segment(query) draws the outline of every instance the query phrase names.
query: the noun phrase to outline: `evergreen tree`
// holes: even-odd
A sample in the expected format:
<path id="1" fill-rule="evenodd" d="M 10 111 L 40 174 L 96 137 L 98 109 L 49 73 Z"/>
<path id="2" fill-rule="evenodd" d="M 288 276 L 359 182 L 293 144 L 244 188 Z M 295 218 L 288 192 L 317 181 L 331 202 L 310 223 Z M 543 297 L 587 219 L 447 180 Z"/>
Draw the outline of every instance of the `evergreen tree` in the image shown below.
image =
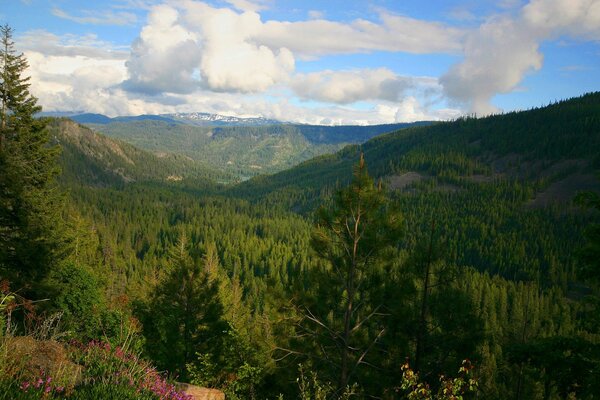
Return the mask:
<path id="1" fill-rule="evenodd" d="M 38 282 L 58 259 L 61 248 L 60 213 L 63 199 L 55 185 L 55 178 L 59 171 L 56 161 L 58 147 L 48 145 L 49 137 L 44 121 L 33 116 L 42 109 L 37 104 L 37 100 L 29 91 L 29 77 L 23 76 L 29 64 L 23 54 L 19 54 L 15 51 L 12 39 L 13 29 L 6 25 L 0 28 L 0 274 L 14 282 L 14 287 L 28 286 L 32 282 Z"/>
<path id="2" fill-rule="evenodd" d="M 319 273 L 318 281 L 319 293 L 312 304 L 307 305 L 305 330 L 316 337 L 317 347 L 316 354 L 330 366 L 329 377 L 337 380 L 338 393 L 342 393 L 348 385 L 355 381 L 358 370 L 368 363 L 374 348 L 386 332 L 381 322 L 385 307 L 373 301 L 379 288 L 377 274 L 388 249 L 398 243 L 401 237 L 402 227 L 400 215 L 387 204 L 385 194 L 380 184 L 377 188 L 368 174 L 363 154 L 354 169 L 353 180 L 349 186 L 338 193 L 332 209 L 321 208 L 317 214 L 317 220 L 312 239 L 312 247 L 326 263 Z"/>
<path id="3" fill-rule="evenodd" d="M 223 318 L 223 307 L 218 296 L 218 282 L 210 278 L 205 266 L 190 257 L 186 238 L 183 236 L 172 253 L 173 264 L 170 272 L 154 291 L 146 309 L 141 312 L 148 352 L 160 367 L 178 374 L 182 379 L 187 379 L 187 364 L 197 361 L 197 354 L 210 354 L 212 363 L 218 361 L 227 329 L 227 324 Z"/>

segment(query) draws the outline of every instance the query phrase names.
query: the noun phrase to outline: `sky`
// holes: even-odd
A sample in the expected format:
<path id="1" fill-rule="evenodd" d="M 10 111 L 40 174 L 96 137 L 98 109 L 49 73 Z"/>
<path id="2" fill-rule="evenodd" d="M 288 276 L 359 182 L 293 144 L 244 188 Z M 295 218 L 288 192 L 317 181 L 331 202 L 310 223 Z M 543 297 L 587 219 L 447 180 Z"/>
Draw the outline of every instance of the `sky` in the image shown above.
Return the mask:
<path id="1" fill-rule="evenodd" d="M 12 26 L 17 49 L 30 61 L 31 90 L 46 111 L 77 111 L 99 113 L 110 116 L 191 112 L 205 112 L 244 117 L 262 117 L 294 122 L 331 125 L 392 123 L 422 120 L 449 120 L 464 115 L 483 115 L 533 108 L 600 89 L 600 0 L 335 0 L 321 1 L 287 0 L 0 0 L 0 23 Z"/>

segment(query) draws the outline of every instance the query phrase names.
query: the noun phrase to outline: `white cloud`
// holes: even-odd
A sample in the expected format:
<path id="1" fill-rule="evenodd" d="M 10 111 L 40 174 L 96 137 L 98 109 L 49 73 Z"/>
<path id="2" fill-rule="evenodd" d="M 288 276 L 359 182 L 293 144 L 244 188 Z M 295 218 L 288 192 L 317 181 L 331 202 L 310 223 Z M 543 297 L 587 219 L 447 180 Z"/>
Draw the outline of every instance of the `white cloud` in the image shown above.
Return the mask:
<path id="1" fill-rule="evenodd" d="M 544 38 L 561 35 L 567 35 L 585 39 L 600 40 L 600 0 L 533 0 L 522 9 L 524 24 L 532 29 L 540 36 Z"/>
<path id="2" fill-rule="evenodd" d="M 124 50 L 116 48 L 111 44 L 100 40 L 93 34 L 79 36 L 68 34 L 61 36 L 56 35 L 43 30 L 29 31 L 17 38 L 16 43 L 19 49 L 33 51 L 47 55 L 60 56 L 81 56 L 95 58 L 121 60 L 126 59 L 129 53 Z"/>
<path id="3" fill-rule="evenodd" d="M 179 14 L 177 10 L 169 6 L 161 5 L 152 8 L 148 18 L 148 23 L 142 30 L 138 39 L 132 44 L 131 55 L 126 64 L 129 72 L 129 78 L 122 86 L 127 90 L 149 94 L 172 93 L 189 93 L 197 89 L 199 83 L 192 77 L 200 61 L 201 49 L 197 41 L 197 35 L 182 27 L 179 23 Z"/>
<path id="4" fill-rule="evenodd" d="M 149 10 L 154 6 L 164 2 L 164 0 L 118 0 L 110 6 L 115 9 L 121 9 L 138 10 L 140 9 L 145 10 Z"/>
<path id="5" fill-rule="evenodd" d="M 262 21 L 256 6 L 264 3 L 235 0 L 227 1 L 243 11 L 235 11 L 229 8 L 216 8 L 204 2 L 182 0 L 170 6 L 158 6 L 154 8 L 138 40 L 134 43 L 131 58 L 128 64 L 131 78 L 124 87 L 146 93 L 182 93 L 193 90 L 198 83 L 207 90 L 249 93 L 264 91 L 274 86 L 288 81 L 295 68 L 295 54 L 308 58 L 327 54 L 366 52 L 379 50 L 390 51 L 406 51 L 418 53 L 455 51 L 460 48 L 461 30 L 438 24 L 380 12 L 381 24 L 358 19 L 349 24 L 322 20 L 298 22 Z M 396 80 L 388 82 L 395 88 L 400 83 Z M 348 102 L 343 99 L 336 99 L 337 102 Z M 384 94 L 374 94 L 376 99 Z M 197 67 L 199 74 L 193 74 Z M 383 86 L 377 90 L 383 93 Z M 200 82 L 193 77 L 200 77 Z"/>
<path id="6" fill-rule="evenodd" d="M 514 89 L 521 81 L 527 72 L 538 70 L 542 67 L 543 56 L 538 50 L 539 45 L 536 39 L 528 35 L 528 31 L 519 24 L 505 17 L 487 21 L 474 33 L 469 36 L 466 42 L 464 51 L 465 57 L 464 61 L 452 67 L 440 80 L 446 94 L 450 98 L 468 106 L 471 111 L 485 115 L 499 111 L 489 103 L 491 98 L 498 93 L 505 93 Z"/>
<path id="7" fill-rule="evenodd" d="M 128 52 L 100 40 L 95 36 L 56 35 L 43 31 L 30 31 L 17 40 L 31 62 L 32 89 L 46 110 L 84 110 L 113 116 L 118 115 L 183 111 L 202 111 L 244 116 L 259 116 L 305 123 L 338 124 L 368 124 L 443 118 L 456 115 L 456 110 L 432 111 L 413 96 L 416 91 L 440 90 L 435 78 L 402 77 L 385 68 L 345 71 L 323 71 L 311 74 L 294 74 L 295 54 L 285 46 L 285 39 L 279 47 L 272 43 L 262 43 L 259 39 L 264 32 L 271 34 L 268 26 L 255 11 L 236 11 L 226 8 L 216 8 L 202 2 L 182 0 L 149 8 L 148 20 Z M 348 52 L 377 50 L 384 45 L 383 37 L 376 36 L 390 33 L 393 26 L 405 17 L 382 16 L 383 26 L 359 20 L 347 25 L 320 20 L 336 28 L 326 34 L 325 42 L 332 40 L 337 28 L 345 26 L 363 38 L 352 49 L 349 42 L 343 45 Z M 306 103 L 296 103 L 289 99 L 293 89 L 304 98 L 342 104 L 369 100 L 358 108 L 336 105 L 314 107 Z M 316 55 L 328 47 L 314 41 Z M 410 43 L 409 39 L 403 38 L 403 44 Z M 270 88 L 269 97 L 262 96 Z M 299 27 L 293 23 L 291 32 Z"/>
<path id="8" fill-rule="evenodd" d="M 33 51 L 26 51 L 25 54 L 29 61 L 31 66 L 28 72 L 31 76 L 31 90 L 37 97 L 46 110 L 82 110 L 113 112 L 119 109 L 127 109 L 127 104 L 116 96 L 112 87 L 122 82 L 126 75 L 123 61 L 110 59 L 93 58 L 79 55 L 75 56 L 49 56 L 45 54 Z"/>
<path id="9" fill-rule="evenodd" d="M 108 25 L 134 25 L 137 21 L 137 17 L 135 14 L 127 12 L 114 12 L 110 10 L 99 11 L 97 10 L 83 10 L 83 16 L 74 16 L 56 7 L 52 8 L 52 14 L 60 18 L 65 19 L 81 24 Z"/>
<path id="10" fill-rule="evenodd" d="M 491 103 L 491 99 L 497 94 L 510 92 L 518 88 L 526 74 L 540 69 L 543 64 L 543 56 L 539 50 L 540 43 L 564 35 L 583 39 L 600 40 L 600 0 L 533 0 L 521 9 L 518 17 L 498 16 L 491 18 L 469 34 L 464 46 L 464 60 L 451 68 L 440 80 L 446 95 L 451 99 L 468 107 L 471 111 L 481 114 L 488 114 L 498 111 Z"/>
<path id="11" fill-rule="evenodd" d="M 290 85 L 300 98 L 344 104 L 367 100 L 383 100 L 391 102 L 400 101 L 408 90 L 417 89 L 433 89 L 438 87 L 436 78 L 400 76 L 386 68 L 371 69 L 336 71 L 328 70 L 307 74 L 297 74 Z"/>
<path id="12" fill-rule="evenodd" d="M 238 13 L 226 8 L 217 9 L 204 3 L 188 1 L 184 4 L 185 10 L 184 18 L 186 26 L 197 29 L 202 42 L 202 51 L 200 65 L 200 72 L 204 86 L 212 90 L 222 91 L 257 92 L 263 91 L 276 84 L 287 80 L 290 72 L 294 70 L 295 62 L 293 54 L 285 47 L 274 49 L 253 42 L 252 38 L 262 27 L 259 14 L 249 11 Z"/>
<path id="13" fill-rule="evenodd" d="M 419 20 L 403 16 L 395 15 L 385 12 L 380 12 L 381 24 L 362 19 L 355 20 L 349 24 L 321 19 L 295 22 L 275 21 L 268 21 L 256 35 L 254 40 L 274 48 L 285 47 L 305 58 L 311 58 L 324 55 L 343 54 L 378 51 L 405 52 L 418 54 L 435 53 L 449 53 L 458 52 L 461 47 L 461 42 L 464 32 L 460 29 L 448 26 L 441 23 Z"/>
<path id="14" fill-rule="evenodd" d="M 325 105 L 317 107 L 306 107 L 294 103 L 287 97 L 282 97 L 269 101 L 260 96 L 254 95 L 237 95 L 229 93 L 208 93 L 204 95 L 186 95 L 186 105 L 177 110 L 190 111 L 204 110 L 208 112 L 223 113 L 223 110 L 230 110 L 224 114 L 247 117 L 260 116 L 285 121 L 291 121 L 299 123 L 331 125 L 364 125 L 414 121 L 419 120 L 445 120 L 458 117 L 461 111 L 452 109 L 430 110 L 423 106 L 413 97 L 409 97 L 395 104 L 387 103 L 375 103 L 368 109 L 360 109 L 336 105 L 329 106 Z"/>

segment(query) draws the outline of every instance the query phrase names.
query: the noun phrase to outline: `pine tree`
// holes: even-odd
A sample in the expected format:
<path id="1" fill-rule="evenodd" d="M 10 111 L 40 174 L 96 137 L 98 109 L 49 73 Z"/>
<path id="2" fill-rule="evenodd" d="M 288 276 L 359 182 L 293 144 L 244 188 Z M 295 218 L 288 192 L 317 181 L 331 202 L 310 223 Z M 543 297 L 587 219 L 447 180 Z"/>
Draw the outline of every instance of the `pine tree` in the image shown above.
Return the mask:
<path id="1" fill-rule="evenodd" d="M 42 109 L 37 104 L 37 100 L 29 91 L 29 77 L 23 76 L 28 65 L 25 55 L 16 53 L 12 39 L 13 29 L 6 25 L 0 28 L 0 274 L 14 282 L 16 287 L 30 286 L 31 282 L 38 282 L 59 258 L 61 235 L 60 213 L 63 200 L 55 185 L 55 178 L 59 171 L 56 160 L 58 146 L 48 146 L 49 135 L 45 127 L 46 121 L 33 116 Z"/>
<path id="2" fill-rule="evenodd" d="M 349 186 L 338 193 L 332 209 L 321 208 L 317 214 L 317 221 L 311 243 L 313 248 L 326 264 L 315 284 L 319 286 L 319 293 L 313 304 L 306 306 L 306 331 L 317 336 L 319 357 L 331 366 L 329 377 L 337 379 L 338 393 L 342 393 L 354 380 L 359 371 L 368 361 L 385 332 L 381 319 L 385 313 L 383 304 L 376 304 L 374 300 L 379 289 L 377 274 L 378 268 L 386 257 L 386 250 L 398 243 L 402 235 L 402 221 L 398 212 L 390 208 L 380 184 L 378 188 L 368 174 L 363 154 L 354 169 L 353 180 Z"/>
<path id="3" fill-rule="evenodd" d="M 159 367 L 178 374 L 181 379 L 188 379 L 187 364 L 197 360 L 197 353 L 210 354 L 212 362 L 219 359 L 227 324 L 223 317 L 223 307 L 218 296 L 218 282 L 211 278 L 202 262 L 195 260 L 190 256 L 186 236 L 182 235 L 177 245 L 171 252 L 172 265 L 169 273 L 155 289 L 149 300 L 148 308 L 140 312 L 142 318 L 148 351 Z"/>

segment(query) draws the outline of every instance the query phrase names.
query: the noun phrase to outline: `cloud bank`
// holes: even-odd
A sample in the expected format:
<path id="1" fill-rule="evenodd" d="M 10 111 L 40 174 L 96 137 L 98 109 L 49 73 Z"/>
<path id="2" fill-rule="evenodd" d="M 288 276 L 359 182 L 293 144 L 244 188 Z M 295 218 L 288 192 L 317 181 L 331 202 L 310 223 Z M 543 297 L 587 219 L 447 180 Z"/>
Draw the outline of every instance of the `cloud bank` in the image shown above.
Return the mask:
<path id="1" fill-rule="evenodd" d="M 263 20 L 261 12 L 271 4 L 270 0 L 226 0 L 221 7 L 194 0 L 127 0 L 115 5 L 112 12 L 100 16 L 72 15 L 58 8 L 52 10 L 55 16 L 81 24 L 130 24 L 137 20 L 132 8 L 147 10 L 146 22 L 129 48 L 120 48 L 101 40 L 95 35 L 58 35 L 44 31 L 31 31 L 17 39 L 30 61 L 33 90 L 48 110 L 83 109 L 108 115 L 200 111 L 246 116 L 258 116 L 309 123 L 384 123 L 425 119 L 448 119 L 470 111 L 483 115 L 499 111 L 492 103 L 495 95 L 512 92 L 521 85 L 525 77 L 543 68 L 544 58 L 540 47 L 544 42 L 566 37 L 589 41 L 600 41 L 600 0 L 532 0 L 522 6 L 520 1 L 506 0 L 506 13 L 487 16 L 478 26 L 461 27 L 394 14 L 385 10 L 378 10 L 376 20 L 356 19 L 344 22 L 326 19 L 323 12 L 309 9 L 305 21 Z M 403 65 L 377 65 L 360 68 L 309 68 L 325 57 L 380 52 L 420 55 L 443 54 L 461 58 L 440 76 L 416 76 L 399 73 Z"/>
<path id="2" fill-rule="evenodd" d="M 469 33 L 464 44 L 464 60 L 454 66 L 439 79 L 447 96 L 472 112 L 485 115 L 499 111 L 490 101 L 497 94 L 512 92 L 521 83 L 526 74 L 540 70 L 543 65 L 543 56 L 539 49 L 541 43 L 562 36 L 586 40 L 600 40 L 600 0 L 532 0 L 522 8 L 516 18 L 508 16 L 495 16 L 488 19 L 477 29 Z"/>

